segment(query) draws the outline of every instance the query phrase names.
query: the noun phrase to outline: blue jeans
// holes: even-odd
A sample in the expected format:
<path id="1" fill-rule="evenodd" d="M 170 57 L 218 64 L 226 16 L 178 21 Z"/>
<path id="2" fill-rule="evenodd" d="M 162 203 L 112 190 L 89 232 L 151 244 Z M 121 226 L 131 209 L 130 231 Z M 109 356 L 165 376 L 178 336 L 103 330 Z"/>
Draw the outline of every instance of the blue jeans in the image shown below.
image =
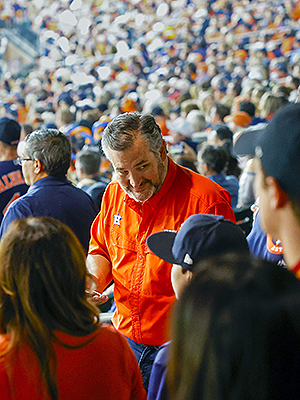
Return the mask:
<path id="1" fill-rule="evenodd" d="M 153 346 L 146 346 L 142 344 L 137 343 L 131 339 L 130 340 L 127 336 L 126 338 L 127 340 L 136 357 L 142 374 L 144 387 L 148 392 L 148 387 L 150 375 L 153 363 L 159 347 Z"/>

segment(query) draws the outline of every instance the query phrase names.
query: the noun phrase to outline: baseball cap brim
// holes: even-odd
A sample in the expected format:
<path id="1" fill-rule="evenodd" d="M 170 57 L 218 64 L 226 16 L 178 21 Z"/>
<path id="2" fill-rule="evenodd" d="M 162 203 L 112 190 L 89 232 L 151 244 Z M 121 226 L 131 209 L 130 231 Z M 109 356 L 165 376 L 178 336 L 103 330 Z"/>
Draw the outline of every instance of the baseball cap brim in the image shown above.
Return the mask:
<path id="1" fill-rule="evenodd" d="M 175 231 L 161 231 L 163 232 L 158 232 L 151 235 L 147 238 L 146 242 L 149 248 L 154 254 L 167 262 L 174 264 L 178 264 L 177 263 L 172 253 L 172 249 L 173 245 L 177 232 Z"/>
<path id="2" fill-rule="evenodd" d="M 248 128 L 240 135 L 236 141 L 233 146 L 233 150 L 235 154 L 235 155 L 240 156 L 248 155 L 253 156 L 255 155 L 255 149 L 257 145 L 257 142 L 260 136 L 264 131 L 268 124 L 266 123 L 259 123 Z"/>

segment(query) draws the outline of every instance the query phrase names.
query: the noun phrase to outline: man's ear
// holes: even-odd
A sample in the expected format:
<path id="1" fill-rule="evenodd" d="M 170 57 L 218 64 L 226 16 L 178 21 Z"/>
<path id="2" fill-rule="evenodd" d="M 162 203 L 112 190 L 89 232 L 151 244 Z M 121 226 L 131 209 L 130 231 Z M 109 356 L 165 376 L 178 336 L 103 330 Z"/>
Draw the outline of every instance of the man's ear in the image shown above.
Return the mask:
<path id="1" fill-rule="evenodd" d="M 166 143 L 164 139 L 163 139 L 161 147 L 159 151 L 160 156 L 162 161 L 165 161 L 167 156 L 167 152 Z"/>
<path id="2" fill-rule="evenodd" d="M 275 209 L 281 208 L 285 207 L 288 202 L 289 202 L 289 198 L 287 194 L 283 190 L 276 179 L 271 176 L 267 176 L 266 179 L 267 186 L 269 187 L 270 195 L 270 206 Z"/>
<path id="3" fill-rule="evenodd" d="M 188 281 L 190 281 L 192 279 L 193 275 L 193 273 L 191 271 L 187 270 L 188 276 Z"/>
<path id="4" fill-rule="evenodd" d="M 38 174 L 42 172 L 44 168 L 40 160 L 36 159 L 32 162 L 34 162 L 34 173 Z"/>

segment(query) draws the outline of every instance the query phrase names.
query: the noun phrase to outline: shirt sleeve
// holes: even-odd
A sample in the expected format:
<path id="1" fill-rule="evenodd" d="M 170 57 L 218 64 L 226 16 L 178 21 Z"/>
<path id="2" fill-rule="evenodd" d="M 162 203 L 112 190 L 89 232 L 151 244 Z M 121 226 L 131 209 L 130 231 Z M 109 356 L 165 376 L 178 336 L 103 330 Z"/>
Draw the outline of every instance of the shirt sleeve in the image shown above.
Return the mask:
<path id="1" fill-rule="evenodd" d="M 10 224 L 12 222 L 15 220 L 28 217 L 32 215 L 26 208 L 27 207 L 21 207 L 18 200 L 17 200 L 11 204 L 8 208 L 2 220 L 0 228 L 0 236 L 1 238 Z"/>
<path id="2" fill-rule="evenodd" d="M 108 259 L 110 262 L 110 258 L 105 239 L 105 229 L 102 218 L 102 215 L 101 210 L 93 222 L 91 228 L 91 236 L 89 246 L 88 254 L 97 255 L 102 255 Z"/>

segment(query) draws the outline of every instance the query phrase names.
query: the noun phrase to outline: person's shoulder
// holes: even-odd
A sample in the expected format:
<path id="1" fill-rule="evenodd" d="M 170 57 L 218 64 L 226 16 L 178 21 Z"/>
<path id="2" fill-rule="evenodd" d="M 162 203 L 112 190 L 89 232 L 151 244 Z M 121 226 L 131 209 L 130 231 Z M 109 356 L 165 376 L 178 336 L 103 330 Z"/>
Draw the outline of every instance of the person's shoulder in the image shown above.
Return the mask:
<path id="1" fill-rule="evenodd" d="M 20 172 L 22 171 L 22 167 L 16 163 L 16 162 L 15 158 L 14 160 L 6 160 L 0 161 L 0 176 L 11 172 L 20 171 Z"/>
<path id="2" fill-rule="evenodd" d="M 233 175 L 225 175 L 225 179 L 233 184 L 234 184 L 238 185 L 239 183 L 239 181 L 237 177 Z"/>
<path id="3" fill-rule="evenodd" d="M 202 195 L 205 193 L 217 193 L 221 192 L 222 188 L 216 183 L 211 179 L 189 169 L 179 166 L 178 165 L 177 173 L 177 177 L 175 178 L 180 185 L 181 185 L 183 189 L 186 188 L 191 191 Z"/>
<path id="4" fill-rule="evenodd" d="M 170 347 L 171 341 L 169 341 L 160 346 L 157 352 L 157 354 L 155 358 L 155 363 L 162 364 L 164 364 L 165 365 L 167 361 L 167 356 L 170 349 Z"/>
<path id="5" fill-rule="evenodd" d="M 125 337 L 118 332 L 112 325 L 108 325 L 104 324 L 98 329 L 97 334 L 97 340 L 105 344 L 110 352 L 114 349 L 113 351 L 119 355 L 119 351 L 124 352 L 130 351 L 130 348 L 127 341 Z M 122 357 L 122 353 L 121 354 Z"/>
<path id="6" fill-rule="evenodd" d="M 124 199 L 125 195 L 124 191 L 123 190 L 119 184 L 117 180 L 113 180 L 107 185 L 105 191 L 104 198 L 105 202 L 106 200 L 110 203 L 112 203 L 114 201 L 120 201 L 120 199 Z"/>

